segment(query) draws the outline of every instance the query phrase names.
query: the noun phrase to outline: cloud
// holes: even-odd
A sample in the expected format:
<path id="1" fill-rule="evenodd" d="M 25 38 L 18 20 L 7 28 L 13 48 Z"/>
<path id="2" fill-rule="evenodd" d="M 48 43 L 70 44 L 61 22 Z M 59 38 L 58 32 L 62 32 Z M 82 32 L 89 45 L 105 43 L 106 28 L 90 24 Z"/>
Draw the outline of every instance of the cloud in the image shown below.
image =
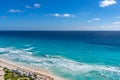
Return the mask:
<path id="1" fill-rule="evenodd" d="M 21 10 L 11 9 L 7 12 L 14 13 L 18 13 L 23 12 Z"/>
<path id="2" fill-rule="evenodd" d="M 56 14 L 50 14 L 53 16 L 58 17 L 62 16 L 58 13 L 54 13 Z"/>
<path id="3" fill-rule="evenodd" d="M 29 8 L 33 8 L 31 6 L 27 5 L 24 7 Z"/>
<path id="4" fill-rule="evenodd" d="M 120 21 L 119 22 L 115 22 L 112 24 L 116 25 L 120 25 Z"/>
<path id="5" fill-rule="evenodd" d="M 99 18 L 98 18 L 91 19 L 94 21 L 98 21 L 102 19 Z"/>
<path id="6" fill-rule="evenodd" d="M 26 5 L 25 8 L 40 8 L 41 5 L 37 3 L 33 4 L 32 6 L 30 5 Z"/>
<path id="7" fill-rule="evenodd" d="M 50 16 L 61 17 L 75 17 L 75 15 L 69 14 L 68 13 L 62 14 L 56 13 L 54 14 L 50 14 Z"/>
<path id="8" fill-rule="evenodd" d="M 67 14 L 63 14 L 64 17 L 75 17 L 75 15 L 69 14 L 65 13 Z"/>
<path id="9" fill-rule="evenodd" d="M 117 3 L 116 0 L 105 0 L 101 1 L 99 6 L 101 7 L 105 7 L 116 4 Z"/>
<path id="10" fill-rule="evenodd" d="M 34 4 L 34 8 L 40 8 L 40 4 L 36 3 Z"/>
<path id="11" fill-rule="evenodd" d="M 94 19 L 87 21 L 89 22 L 98 21 L 102 20 L 99 18 L 92 18 Z"/>
<path id="12" fill-rule="evenodd" d="M 89 22 L 94 22 L 90 20 L 87 22 L 91 23 Z"/>

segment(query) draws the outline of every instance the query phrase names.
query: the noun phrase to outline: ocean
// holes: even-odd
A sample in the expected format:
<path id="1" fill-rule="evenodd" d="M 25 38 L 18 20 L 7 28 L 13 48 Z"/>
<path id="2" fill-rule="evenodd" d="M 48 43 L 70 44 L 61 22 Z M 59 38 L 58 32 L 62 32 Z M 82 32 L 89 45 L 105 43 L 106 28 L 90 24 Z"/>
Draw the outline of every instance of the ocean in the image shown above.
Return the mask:
<path id="1" fill-rule="evenodd" d="M 2 58 L 10 60 L 14 62 L 27 64 L 28 65 L 39 68 L 43 68 L 48 70 L 58 76 L 65 78 L 69 80 L 120 80 L 120 31 L 0 31 L 0 58 Z"/>

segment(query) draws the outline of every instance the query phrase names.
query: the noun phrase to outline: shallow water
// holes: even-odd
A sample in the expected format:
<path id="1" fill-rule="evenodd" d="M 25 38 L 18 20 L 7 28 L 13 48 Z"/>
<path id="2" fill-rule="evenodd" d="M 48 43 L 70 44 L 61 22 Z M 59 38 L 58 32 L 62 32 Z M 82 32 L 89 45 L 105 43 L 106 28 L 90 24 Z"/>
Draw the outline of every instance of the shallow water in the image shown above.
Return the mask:
<path id="1" fill-rule="evenodd" d="M 30 31 L 22 31 L 18 32 L 12 31 L 13 32 L 7 31 L 5 32 L 0 32 L 0 57 L 1 57 L 18 62 L 20 62 L 28 64 L 32 66 L 41 67 L 47 69 L 57 75 L 68 79 L 69 80 L 120 80 L 120 32 L 96 32 L 98 31 L 91 32 L 87 31 L 83 32 L 61 32 L 37 31 L 38 32 Z"/>

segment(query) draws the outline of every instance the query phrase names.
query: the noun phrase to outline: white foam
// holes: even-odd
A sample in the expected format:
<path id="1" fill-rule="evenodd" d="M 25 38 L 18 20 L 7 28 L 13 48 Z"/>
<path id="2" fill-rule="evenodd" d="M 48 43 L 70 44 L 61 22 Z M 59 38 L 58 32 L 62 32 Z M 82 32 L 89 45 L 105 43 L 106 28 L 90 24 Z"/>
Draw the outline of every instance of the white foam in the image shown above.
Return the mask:
<path id="1" fill-rule="evenodd" d="M 24 49 L 22 50 L 29 51 L 31 50 L 34 49 L 34 47 L 31 47 L 29 48 Z"/>
<path id="2" fill-rule="evenodd" d="M 5 52 L 7 50 L 4 48 L 0 48 L 0 52 Z"/>
<path id="3" fill-rule="evenodd" d="M 97 65 L 82 63 L 78 62 L 68 59 L 66 59 L 62 57 L 50 57 L 52 56 L 48 57 L 50 56 L 46 57 L 38 57 L 32 56 L 32 52 L 24 50 L 23 48 L 23 50 L 19 50 L 14 48 L 0 48 L 0 52 L 6 52 L 6 54 L 4 54 L 0 55 L 9 59 L 19 59 L 19 60 L 24 62 L 28 62 L 32 65 L 35 66 L 33 65 L 37 66 L 41 66 L 48 69 L 52 69 L 57 68 L 55 69 L 66 71 L 78 73 L 87 73 L 93 71 L 104 72 L 108 72 L 119 73 L 120 75 L 120 69 L 119 67 L 109 66 L 101 65 Z"/>
<path id="4" fill-rule="evenodd" d="M 9 48 L 0 48 L 0 52 L 1 52 L 5 53 L 3 52 L 7 53 L 16 54 L 20 54 L 21 52 L 21 54 L 25 53 L 28 54 L 32 54 L 32 52 L 26 51 L 23 49 L 22 50 L 16 49 L 12 47 L 7 47 Z"/>

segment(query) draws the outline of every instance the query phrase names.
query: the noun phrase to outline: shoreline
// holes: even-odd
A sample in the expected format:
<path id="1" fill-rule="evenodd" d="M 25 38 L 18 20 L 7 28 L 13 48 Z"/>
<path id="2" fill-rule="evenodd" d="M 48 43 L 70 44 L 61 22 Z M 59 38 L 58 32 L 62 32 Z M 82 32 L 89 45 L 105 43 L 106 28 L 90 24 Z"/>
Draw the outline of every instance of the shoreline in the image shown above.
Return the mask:
<path id="1" fill-rule="evenodd" d="M 35 68 L 30 68 L 23 66 L 18 65 L 12 62 L 2 59 L 0 59 L 0 65 L 1 67 L 5 67 L 13 70 L 20 70 L 24 72 L 28 72 L 38 74 L 36 75 L 43 77 L 48 79 L 46 80 L 66 80 L 53 74 L 47 70 L 45 69 L 43 69 L 39 68 L 41 69 Z"/>

